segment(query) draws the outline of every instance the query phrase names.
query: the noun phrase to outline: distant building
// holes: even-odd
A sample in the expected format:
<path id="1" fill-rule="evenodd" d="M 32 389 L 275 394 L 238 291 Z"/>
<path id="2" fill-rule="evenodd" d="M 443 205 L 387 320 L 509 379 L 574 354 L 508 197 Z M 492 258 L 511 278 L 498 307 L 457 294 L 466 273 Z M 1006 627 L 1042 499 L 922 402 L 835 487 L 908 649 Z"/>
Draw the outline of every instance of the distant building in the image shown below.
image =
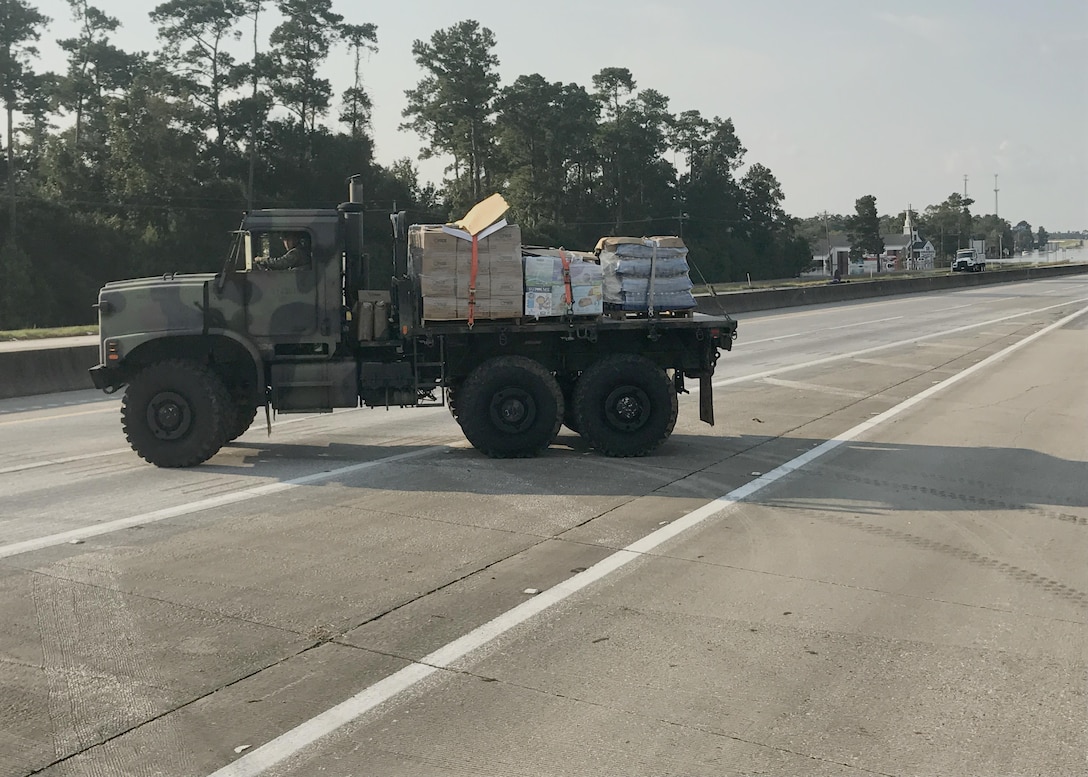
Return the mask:
<path id="1" fill-rule="evenodd" d="M 837 269 L 841 278 L 849 274 L 849 256 L 851 245 L 848 237 L 842 233 L 830 233 L 830 242 L 825 238 L 816 243 L 816 251 L 813 255 L 813 261 L 814 269 L 804 275 L 820 277 L 833 277 Z"/>
<path id="2" fill-rule="evenodd" d="M 902 234 L 883 235 L 884 251 L 880 256 L 867 256 L 859 261 L 850 262 L 851 241 L 845 233 L 831 233 L 816 243 L 813 258 L 813 270 L 805 274 L 811 277 L 833 277 L 837 271 L 840 277 L 881 272 L 934 269 L 936 250 L 930 241 L 921 239 L 914 224 L 912 211 L 909 207 Z"/>
<path id="3" fill-rule="evenodd" d="M 908 206 L 903 233 L 899 235 L 889 235 L 883 236 L 885 249 L 880 258 L 881 269 L 885 271 L 928 270 L 933 269 L 936 251 L 930 240 L 921 240 L 913 221 L 912 209 Z"/>

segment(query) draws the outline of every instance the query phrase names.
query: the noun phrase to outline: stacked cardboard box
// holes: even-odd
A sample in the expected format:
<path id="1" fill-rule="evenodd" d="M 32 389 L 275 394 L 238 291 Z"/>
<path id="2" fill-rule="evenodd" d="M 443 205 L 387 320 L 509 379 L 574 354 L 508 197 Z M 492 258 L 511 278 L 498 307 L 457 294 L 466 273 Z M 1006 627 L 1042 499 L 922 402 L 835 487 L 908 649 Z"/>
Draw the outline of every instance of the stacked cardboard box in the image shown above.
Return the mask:
<path id="1" fill-rule="evenodd" d="M 469 320 L 469 293 L 472 277 L 472 241 L 456 231 L 441 225 L 414 225 L 409 229 L 410 269 L 419 278 L 424 320 Z M 522 316 L 523 288 L 520 227 L 514 225 L 505 225 L 484 237 L 478 239 L 474 319 L 497 319 L 516 318 Z"/>
<path id="2" fill-rule="evenodd" d="M 603 310 L 603 279 L 600 266 L 590 255 L 549 249 L 527 253 L 524 257 L 525 271 L 525 314 L 536 318 L 569 315 L 600 315 Z M 570 284 L 570 303 L 567 299 L 567 286 L 564 274 L 564 257 L 568 263 Z"/>

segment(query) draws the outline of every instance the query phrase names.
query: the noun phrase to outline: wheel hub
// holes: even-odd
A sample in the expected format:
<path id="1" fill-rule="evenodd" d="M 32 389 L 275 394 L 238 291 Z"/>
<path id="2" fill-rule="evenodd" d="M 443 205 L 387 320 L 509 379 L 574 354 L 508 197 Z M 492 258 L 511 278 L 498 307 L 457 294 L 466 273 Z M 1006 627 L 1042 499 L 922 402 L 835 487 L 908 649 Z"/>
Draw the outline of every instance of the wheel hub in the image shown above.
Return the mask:
<path id="1" fill-rule="evenodd" d="M 536 419 L 536 407 L 535 402 L 529 393 L 519 388 L 510 388 L 496 392 L 490 404 L 490 417 L 495 426 L 506 433 L 515 433 L 522 432 L 530 428 Z"/>
<path id="2" fill-rule="evenodd" d="M 610 426 L 617 430 L 627 432 L 639 429 L 649 420 L 652 404 L 646 392 L 636 386 L 620 386 L 613 390 L 608 396 L 605 402 L 605 417 Z"/>
<path id="3" fill-rule="evenodd" d="M 174 392 L 160 392 L 148 403 L 147 412 L 147 420 L 150 430 L 155 437 L 161 440 L 175 440 L 185 435 L 191 427 L 192 421 L 192 412 L 189 404 L 185 398 Z"/>

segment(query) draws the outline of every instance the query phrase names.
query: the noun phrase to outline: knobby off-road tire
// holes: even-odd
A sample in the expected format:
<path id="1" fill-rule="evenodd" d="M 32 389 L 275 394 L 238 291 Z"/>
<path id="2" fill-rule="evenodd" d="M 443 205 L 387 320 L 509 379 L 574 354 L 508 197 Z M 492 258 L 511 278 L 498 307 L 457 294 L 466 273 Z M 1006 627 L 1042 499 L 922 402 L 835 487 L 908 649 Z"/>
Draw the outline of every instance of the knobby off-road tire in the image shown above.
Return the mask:
<path id="1" fill-rule="evenodd" d="M 580 375 L 575 392 L 575 416 L 583 437 L 601 453 L 614 457 L 630 457 L 647 455 L 661 445 L 672 433 L 677 417 L 678 405 L 675 387 L 665 370 L 643 357 L 625 354 L 604 357 Z"/>
<path id="2" fill-rule="evenodd" d="M 518 458 L 535 456 L 548 447 L 560 428 L 564 405 L 562 393 L 554 377 L 538 362 L 519 356 L 503 356 L 488 360 L 474 370 L 457 391 L 457 417 L 466 437 L 479 451 L 493 458 Z"/>
<path id="3" fill-rule="evenodd" d="M 250 406 L 248 402 L 244 403 L 232 402 L 233 416 L 229 419 L 224 437 L 224 444 L 232 442 L 246 432 L 252 425 L 257 415 L 259 409 L 255 406 Z"/>
<path id="4" fill-rule="evenodd" d="M 458 417 L 458 403 L 460 395 L 459 394 L 461 383 L 448 385 L 445 390 L 446 400 L 447 407 L 452 417 L 456 420 Z"/>
<path id="5" fill-rule="evenodd" d="M 572 431 L 576 433 L 580 434 L 580 428 L 578 424 L 574 409 L 575 405 L 574 398 L 574 392 L 577 384 L 578 374 L 565 374 L 557 377 L 558 382 L 564 398 L 564 412 L 562 420 L 562 424 Z"/>
<path id="6" fill-rule="evenodd" d="M 221 379 L 205 365 L 190 361 L 177 359 L 163 361 L 146 367 L 133 378 L 126 391 L 121 408 L 123 430 L 131 446 L 142 458 L 156 466 L 170 468 L 194 466 L 206 461 L 224 445 L 226 430 L 238 419 L 230 396 Z"/>

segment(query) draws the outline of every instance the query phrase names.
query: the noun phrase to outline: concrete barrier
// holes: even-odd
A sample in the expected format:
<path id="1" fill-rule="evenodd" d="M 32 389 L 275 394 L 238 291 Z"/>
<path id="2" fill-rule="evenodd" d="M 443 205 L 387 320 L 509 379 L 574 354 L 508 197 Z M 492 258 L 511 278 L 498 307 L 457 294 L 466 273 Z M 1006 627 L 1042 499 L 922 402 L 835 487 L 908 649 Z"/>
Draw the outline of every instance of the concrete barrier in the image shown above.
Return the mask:
<path id="1" fill-rule="evenodd" d="M 700 295 L 697 299 L 699 312 L 713 314 L 726 312 L 732 315 L 755 311 L 958 288 L 1088 273 L 1088 265 L 1059 265 L 965 274 L 954 274 L 907 279 L 857 280 L 844 283 L 723 293 L 716 296 Z M 98 362 L 98 345 L 64 345 L 62 340 L 57 346 L 34 348 L 32 344 L 21 344 L 22 348 L 15 350 L 0 350 L 0 399 L 93 388 L 87 371 Z M 82 343 L 88 338 L 77 338 Z"/>
<path id="2" fill-rule="evenodd" d="M 93 388 L 88 371 L 99 362 L 99 348 L 93 345 L 65 346 L 64 345 L 31 350 L 0 351 L 0 399 Z"/>
<path id="3" fill-rule="evenodd" d="M 813 284 L 788 288 L 768 289 L 701 295 L 697 296 L 698 312 L 710 314 L 728 313 L 732 315 L 740 313 L 782 308 L 915 293 L 923 293 L 958 288 L 1015 282 L 1077 274 L 1088 273 L 1088 264 L 1053 266 L 929 276 L 919 278 L 859 279 L 837 284 Z"/>

